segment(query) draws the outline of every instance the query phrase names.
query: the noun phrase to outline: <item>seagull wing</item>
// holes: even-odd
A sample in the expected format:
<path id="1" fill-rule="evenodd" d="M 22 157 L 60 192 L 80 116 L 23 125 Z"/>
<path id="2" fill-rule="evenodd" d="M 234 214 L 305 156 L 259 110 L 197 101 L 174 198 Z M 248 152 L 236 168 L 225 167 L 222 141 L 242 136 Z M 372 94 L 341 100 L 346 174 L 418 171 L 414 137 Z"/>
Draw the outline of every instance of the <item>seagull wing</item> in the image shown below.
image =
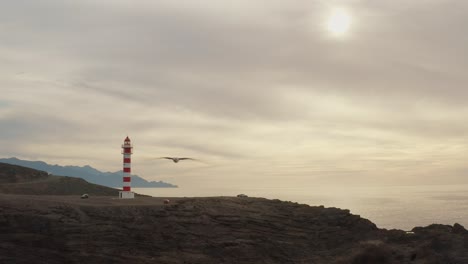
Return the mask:
<path id="1" fill-rule="evenodd" d="M 190 158 L 186 157 L 182 158 L 179 158 L 179 162 L 181 160 L 190 160 L 201 163 L 206 164 L 208 165 L 209 164 L 204 161 L 199 159 Z"/>
<path id="2" fill-rule="evenodd" d="M 154 159 L 167 159 L 174 160 L 174 158 L 172 157 L 159 157 Z"/>

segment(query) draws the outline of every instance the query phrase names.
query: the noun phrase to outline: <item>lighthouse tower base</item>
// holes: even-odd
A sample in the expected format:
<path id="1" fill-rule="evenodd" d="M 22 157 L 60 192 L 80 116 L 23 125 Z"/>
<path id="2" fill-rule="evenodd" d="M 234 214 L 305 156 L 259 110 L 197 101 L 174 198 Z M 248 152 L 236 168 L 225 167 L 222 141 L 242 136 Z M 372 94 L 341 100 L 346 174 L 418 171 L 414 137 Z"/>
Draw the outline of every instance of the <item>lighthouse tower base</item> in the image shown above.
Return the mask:
<path id="1" fill-rule="evenodd" d="M 122 199 L 134 199 L 134 192 L 128 191 L 119 191 L 119 198 Z"/>

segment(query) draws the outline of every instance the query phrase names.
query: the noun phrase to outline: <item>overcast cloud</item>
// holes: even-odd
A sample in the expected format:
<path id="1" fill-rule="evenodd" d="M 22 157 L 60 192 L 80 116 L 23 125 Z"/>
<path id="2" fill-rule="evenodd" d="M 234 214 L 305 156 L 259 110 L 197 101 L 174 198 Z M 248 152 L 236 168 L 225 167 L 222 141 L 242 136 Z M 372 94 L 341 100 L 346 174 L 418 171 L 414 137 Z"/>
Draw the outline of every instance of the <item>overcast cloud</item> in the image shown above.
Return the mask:
<path id="1" fill-rule="evenodd" d="M 468 130 L 467 48 L 468 1 L 378 1 L 374 0 L 312 1 L 247 0 L 243 1 L 129 1 L 0 0 L 0 139 L 3 157 L 14 156 L 64 165 L 90 165 L 101 170 L 117 171 L 121 168 L 120 144 L 128 133 L 134 144 L 134 172 L 150 180 L 167 180 L 180 185 L 202 181 L 221 186 L 225 184 L 281 186 L 305 186 L 317 183 L 396 184 L 467 182 Z M 352 18 L 351 30 L 343 37 L 331 37 L 325 26 L 331 10 L 337 6 L 348 10 Z M 150 159 L 159 156 L 194 156 L 208 163 L 171 164 Z"/>

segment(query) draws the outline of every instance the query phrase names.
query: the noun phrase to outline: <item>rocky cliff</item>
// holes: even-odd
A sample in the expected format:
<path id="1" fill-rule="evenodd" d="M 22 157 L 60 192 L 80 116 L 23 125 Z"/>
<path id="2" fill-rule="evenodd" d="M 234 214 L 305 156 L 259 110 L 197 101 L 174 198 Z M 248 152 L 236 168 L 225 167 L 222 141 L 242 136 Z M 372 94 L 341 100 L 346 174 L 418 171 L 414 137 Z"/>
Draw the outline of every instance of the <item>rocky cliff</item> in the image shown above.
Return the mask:
<path id="1" fill-rule="evenodd" d="M 120 200 L 107 197 L 92 197 L 86 201 L 72 196 L 31 196 L 2 194 L 0 198 L 0 263 L 205 263 L 402 263 L 468 263 L 468 233 L 460 225 L 450 226 L 435 225 L 423 228 L 415 228 L 413 233 L 396 230 L 381 230 L 369 221 L 347 211 L 335 208 L 326 208 L 259 198 L 236 198 L 232 197 L 181 199 L 173 199 L 169 205 L 164 205 L 161 198 L 142 197 L 132 200 Z"/>
<path id="2" fill-rule="evenodd" d="M 172 198 L 170 204 L 163 204 L 163 198 L 141 197 L 125 200 L 117 199 L 117 190 L 89 183 L 81 179 L 53 176 L 47 173 L 13 165 L 0 163 L 0 263 L 201 263 L 333 263 L 338 264 L 353 263 L 357 264 L 414 263 L 451 263 L 468 264 L 468 233 L 461 225 L 448 226 L 442 225 L 415 228 L 410 233 L 399 230 L 380 230 L 371 222 L 345 210 L 304 205 L 288 202 L 258 198 L 217 197 L 209 198 Z M 79 199 L 82 192 L 91 194 L 90 199 Z"/>

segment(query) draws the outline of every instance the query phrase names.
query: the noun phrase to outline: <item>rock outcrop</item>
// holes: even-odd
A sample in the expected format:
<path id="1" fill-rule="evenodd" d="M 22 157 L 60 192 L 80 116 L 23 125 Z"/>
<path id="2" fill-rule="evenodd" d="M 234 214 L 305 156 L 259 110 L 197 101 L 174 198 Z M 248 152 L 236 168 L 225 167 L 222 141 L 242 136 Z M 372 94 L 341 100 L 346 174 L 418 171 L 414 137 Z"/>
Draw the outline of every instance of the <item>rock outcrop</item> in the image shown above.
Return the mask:
<path id="1" fill-rule="evenodd" d="M 163 205 L 163 199 L 142 197 L 129 201 L 113 199 L 106 197 L 93 197 L 83 201 L 77 197 L 0 195 L 0 263 L 240 263 L 424 263 L 468 263 L 468 235 L 461 225 L 450 226 L 436 225 L 423 228 L 416 228 L 410 233 L 399 230 L 380 230 L 371 222 L 345 210 L 312 206 L 259 198 L 240 198 L 228 197 L 185 199 L 173 199 L 169 205 Z"/>
<path id="2" fill-rule="evenodd" d="M 452 226 L 434 224 L 427 227 L 416 227 L 411 232 L 379 229 L 371 222 L 345 210 L 334 208 L 327 208 L 260 198 L 234 197 L 192 198 L 172 198 L 169 204 L 167 198 L 139 197 L 135 199 L 117 199 L 117 190 L 89 183 L 81 179 L 55 176 L 31 169 L 0 163 L 0 263 L 160 263 L 176 264 L 183 263 L 273 263 L 358 264 L 451 263 L 468 264 L 468 231 L 458 223 Z M 79 199 L 82 192 L 90 193 L 90 199 Z"/>

